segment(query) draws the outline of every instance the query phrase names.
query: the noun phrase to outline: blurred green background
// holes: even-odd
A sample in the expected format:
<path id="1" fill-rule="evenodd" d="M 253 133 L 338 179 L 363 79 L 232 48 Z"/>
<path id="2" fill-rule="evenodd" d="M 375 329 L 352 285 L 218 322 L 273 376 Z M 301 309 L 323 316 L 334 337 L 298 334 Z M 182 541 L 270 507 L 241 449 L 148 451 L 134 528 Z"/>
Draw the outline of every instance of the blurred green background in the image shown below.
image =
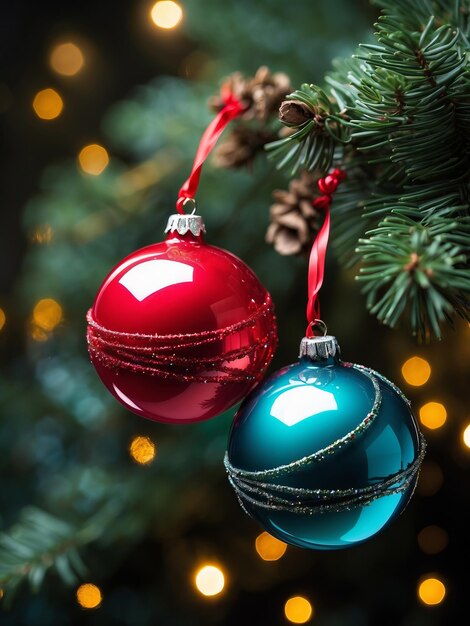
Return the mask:
<path id="1" fill-rule="evenodd" d="M 470 418 L 466 402 L 470 328 L 461 322 L 439 344 L 417 345 L 404 328 L 391 332 L 369 316 L 351 270 L 341 269 L 330 252 L 321 310 L 346 359 L 374 367 L 403 387 L 418 414 L 422 406 L 433 401 L 445 406 L 446 420 L 441 425 L 434 409 L 423 429 L 430 445 L 416 495 L 405 514 L 388 531 L 363 546 L 336 553 L 314 553 L 289 547 L 279 560 L 269 561 L 256 539 L 263 530 L 241 512 L 225 477 L 222 460 L 233 411 L 204 424 L 175 427 L 151 423 L 125 411 L 103 388 L 89 363 L 85 340 L 85 315 L 104 276 L 125 254 L 160 239 L 178 189 L 187 176 L 200 137 L 211 116 L 205 104 L 224 76 L 236 70 L 252 75 L 261 64 L 289 74 L 294 86 L 305 80 L 320 83 L 333 58 L 351 54 L 359 42 L 369 40 L 377 13 L 365 0 L 231 1 L 181 0 L 182 20 L 172 28 L 161 28 L 149 17 L 153 2 L 123 0 L 118 3 L 31 3 L 21 0 L 2 5 L 2 75 L 0 86 L 2 196 L 0 282 L 0 527 L 4 531 L 31 515 L 48 540 L 61 531 L 70 546 L 77 545 L 85 568 L 66 559 L 46 573 L 57 554 L 45 551 L 38 561 L 47 577 L 36 594 L 22 583 L 0 617 L 5 626 L 54 624 L 183 625 L 288 624 L 284 606 L 291 596 L 304 596 L 313 608 L 312 623 L 324 626 L 433 626 L 452 622 L 468 588 L 462 551 L 467 539 L 469 449 L 462 436 Z M 305 327 L 306 258 L 281 258 L 264 241 L 272 189 L 286 186 L 286 179 L 262 158 L 248 171 L 217 170 L 208 162 L 199 187 L 199 206 L 208 230 L 208 240 L 237 254 L 253 268 L 275 299 L 281 343 L 271 369 L 293 362 Z M 218 566 L 226 580 L 221 594 L 205 598 L 194 585 L 194 574 L 207 563 Z M 425 606 L 416 593 L 423 578 L 435 576 L 446 585 L 446 597 L 437 606 Z M 409 385 L 403 377 L 402 366 L 413 355 L 426 359 L 432 373 L 425 384 Z M 96 609 L 84 609 L 77 600 L 77 587 L 89 582 L 99 587 L 103 599 Z M 148 437 L 150 463 L 140 465 L 129 449 L 136 437 Z M 40 508 L 65 525 L 55 529 L 51 518 L 35 518 Z M 23 560 L 42 554 L 37 544 Z"/>

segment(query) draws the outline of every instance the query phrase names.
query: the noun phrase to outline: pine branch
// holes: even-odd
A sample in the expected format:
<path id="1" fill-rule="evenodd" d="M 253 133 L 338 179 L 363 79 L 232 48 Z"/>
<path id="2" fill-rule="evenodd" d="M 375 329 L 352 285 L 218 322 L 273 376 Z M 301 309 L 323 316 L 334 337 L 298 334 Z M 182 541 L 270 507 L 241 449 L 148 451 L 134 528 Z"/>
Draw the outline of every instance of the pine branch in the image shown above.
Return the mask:
<path id="1" fill-rule="evenodd" d="M 358 280 L 364 282 L 368 308 L 384 323 L 394 327 L 403 313 L 408 307 L 412 329 L 421 339 L 428 338 L 429 328 L 437 338 L 441 338 L 440 324 L 444 321 L 451 322 L 451 314 L 455 312 L 470 321 L 469 311 L 470 275 L 467 263 L 467 256 L 470 251 L 470 218 L 462 218 L 451 221 L 446 218 L 433 218 L 422 223 L 402 214 L 385 218 L 376 228 L 367 233 L 370 237 L 360 240 L 358 251 L 362 256 L 365 266 L 360 269 Z"/>
<path id="2" fill-rule="evenodd" d="M 38 590 L 48 570 L 55 569 L 62 579 L 68 584 L 72 584 L 76 581 L 78 576 L 83 576 L 86 570 L 84 565 L 78 553 L 77 548 L 95 539 L 97 535 L 93 524 L 87 525 L 80 529 L 73 525 L 65 522 L 37 508 L 29 507 L 23 510 L 18 522 L 7 532 L 0 534 L 0 585 L 4 591 L 6 596 L 12 596 L 22 581 L 27 578 L 34 592 Z"/>
<path id="3" fill-rule="evenodd" d="M 131 527 L 136 537 L 142 524 L 142 512 L 139 506 L 139 488 L 142 484 L 134 473 L 128 480 L 122 480 L 119 484 L 119 488 L 110 489 L 106 500 L 97 503 L 94 512 L 85 519 L 78 517 L 73 521 L 66 521 L 37 508 L 30 506 L 23 509 L 16 524 L 8 531 L 0 534 L 0 586 L 4 591 L 6 598 L 11 600 L 18 588 L 24 581 L 28 581 L 33 591 L 38 591 L 48 571 L 56 571 L 64 584 L 73 585 L 86 574 L 86 568 L 79 554 L 80 549 L 100 539 L 105 534 L 108 540 L 115 540 L 125 535 Z M 80 499 L 78 493 L 73 494 L 72 486 L 70 497 L 72 501 Z"/>
<path id="4" fill-rule="evenodd" d="M 468 223 L 461 218 L 468 214 L 470 190 L 470 80 L 468 62 L 470 0 L 373 0 L 383 10 L 375 29 L 376 43 L 362 45 L 353 58 L 338 62 L 326 77 L 324 90 L 312 85 L 305 85 L 288 97 L 285 103 L 300 102 L 308 119 L 293 115 L 289 127 L 295 131 L 284 139 L 267 146 L 280 168 L 288 164 L 291 170 L 320 168 L 324 173 L 334 162 L 348 172 L 348 181 L 337 194 L 332 209 L 334 242 L 343 263 L 352 264 L 361 257 L 367 266 L 361 271 L 369 308 L 384 323 L 395 326 L 401 316 L 407 316 L 413 332 L 421 337 L 441 336 L 440 323 L 450 321 L 453 313 L 468 317 L 468 247 L 458 239 L 467 234 Z M 406 270 L 415 254 L 420 259 L 419 266 Z"/>
<path id="5" fill-rule="evenodd" d="M 305 119 L 294 119 L 290 123 L 288 118 L 283 122 L 295 132 L 286 137 L 271 143 L 266 146 L 271 158 L 280 160 L 276 166 L 280 169 L 288 165 L 291 166 L 291 175 L 295 174 L 302 169 L 309 171 L 317 169 L 324 173 L 328 170 L 332 163 L 336 144 L 347 140 L 344 135 L 341 124 L 338 123 L 336 104 L 330 101 L 324 91 L 313 85 L 303 84 L 300 89 L 287 96 L 286 102 L 304 104 Z"/>

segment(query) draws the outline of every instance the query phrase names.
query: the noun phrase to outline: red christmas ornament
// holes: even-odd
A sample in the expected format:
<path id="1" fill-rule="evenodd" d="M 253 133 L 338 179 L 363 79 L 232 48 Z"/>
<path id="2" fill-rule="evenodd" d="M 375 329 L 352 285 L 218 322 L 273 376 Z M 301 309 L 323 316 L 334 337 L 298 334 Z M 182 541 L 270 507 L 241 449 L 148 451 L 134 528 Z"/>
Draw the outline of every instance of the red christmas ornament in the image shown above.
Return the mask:
<path id="1" fill-rule="evenodd" d="M 277 344 L 276 326 L 271 297 L 252 271 L 237 257 L 221 249 L 205 244 L 203 238 L 204 226 L 200 216 L 183 214 L 187 200 L 194 201 L 203 164 L 227 124 L 244 111 L 244 106 L 230 92 L 222 94 L 225 105 L 209 125 L 201 138 L 190 175 L 180 190 L 176 206 L 179 214 L 170 217 L 166 231 L 168 235 L 164 242 L 151 245 L 128 256 L 106 277 L 88 314 L 88 342 L 91 359 L 102 381 L 113 395 L 131 411 L 152 420 L 174 423 L 186 423 L 208 419 L 228 409 L 242 399 L 262 377 L 273 356 Z"/>
<path id="2" fill-rule="evenodd" d="M 255 275 L 240 259 L 226 251 L 206 244 L 203 239 L 204 226 L 200 217 L 195 215 L 173 215 L 169 220 L 166 240 L 141 249 L 124 259 L 105 279 L 88 314 L 88 342 L 91 359 L 101 379 L 110 392 L 128 409 L 144 417 L 161 422 L 186 423 L 208 419 L 226 410 L 242 399 L 262 377 L 273 356 L 277 340 L 275 319 L 270 295 Z"/>

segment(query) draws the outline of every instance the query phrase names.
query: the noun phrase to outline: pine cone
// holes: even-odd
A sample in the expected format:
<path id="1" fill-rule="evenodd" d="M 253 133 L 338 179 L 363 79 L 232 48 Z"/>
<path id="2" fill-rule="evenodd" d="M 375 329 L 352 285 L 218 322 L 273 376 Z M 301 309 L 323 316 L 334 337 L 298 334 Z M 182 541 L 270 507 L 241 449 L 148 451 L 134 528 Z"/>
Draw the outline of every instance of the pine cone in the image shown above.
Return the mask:
<path id="1" fill-rule="evenodd" d="M 276 135 L 268 131 L 257 130 L 248 126 L 239 125 L 232 129 L 225 141 L 214 150 L 214 162 L 216 166 L 227 168 L 237 168 L 251 165 L 258 152 L 263 148 L 265 144 L 275 139 Z"/>
<path id="2" fill-rule="evenodd" d="M 272 115 L 276 114 L 283 100 L 292 90 L 289 77 L 284 73 L 279 72 L 272 74 L 267 67 L 261 66 L 253 78 L 246 78 L 239 72 L 230 75 L 223 84 L 221 92 L 230 91 L 246 108 L 241 118 L 247 120 L 256 119 L 263 123 Z M 220 110 L 224 104 L 222 96 L 214 96 L 209 101 L 209 106 L 216 111 Z"/>
<path id="3" fill-rule="evenodd" d="M 299 127 L 314 118 L 315 112 L 303 102 L 295 100 L 284 100 L 280 106 L 279 111 L 279 118 L 281 122 L 290 127 Z"/>
<path id="4" fill-rule="evenodd" d="M 321 223 L 320 214 L 312 204 L 313 199 L 318 195 L 316 182 L 318 178 L 315 174 L 303 171 L 298 179 L 294 179 L 290 182 L 288 190 L 274 190 L 273 195 L 275 202 L 270 209 L 271 222 L 266 233 L 266 241 L 274 245 L 275 250 L 282 255 L 293 255 L 308 251 Z"/>
<path id="5" fill-rule="evenodd" d="M 253 116 L 260 120 L 261 122 L 265 122 L 272 114 L 276 114 L 285 96 L 291 92 L 292 88 L 289 77 L 284 73 L 279 72 L 272 74 L 266 66 L 262 66 L 257 71 L 251 85 L 254 111 Z"/>

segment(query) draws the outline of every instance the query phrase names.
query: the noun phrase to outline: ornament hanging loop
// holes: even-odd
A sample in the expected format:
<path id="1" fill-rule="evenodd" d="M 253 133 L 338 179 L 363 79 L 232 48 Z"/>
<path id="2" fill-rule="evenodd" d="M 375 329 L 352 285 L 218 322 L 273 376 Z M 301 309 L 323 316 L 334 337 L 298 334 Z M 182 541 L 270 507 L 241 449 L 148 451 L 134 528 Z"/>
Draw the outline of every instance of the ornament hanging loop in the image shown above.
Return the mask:
<path id="1" fill-rule="evenodd" d="M 307 336 L 311 337 L 316 336 L 315 330 L 318 329 L 321 331 L 323 337 L 325 337 L 326 336 L 328 331 L 326 323 L 323 320 L 319 319 L 314 319 L 313 321 L 309 323 Z"/>
<path id="2" fill-rule="evenodd" d="M 177 210 L 180 215 L 194 215 L 197 211 L 197 204 L 195 198 L 183 195 L 179 197 L 176 204 Z M 188 204 L 192 205 L 191 213 L 185 212 L 185 208 Z"/>
<path id="3" fill-rule="evenodd" d="M 196 214 L 197 210 L 197 204 L 195 198 L 187 197 L 183 197 L 185 198 L 180 198 L 179 201 L 181 201 L 181 205 L 183 209 L 189 204 L 193 206 L 192 207 L 191 213 L 187 213 L 187 214 L 192 215 Z"/>

